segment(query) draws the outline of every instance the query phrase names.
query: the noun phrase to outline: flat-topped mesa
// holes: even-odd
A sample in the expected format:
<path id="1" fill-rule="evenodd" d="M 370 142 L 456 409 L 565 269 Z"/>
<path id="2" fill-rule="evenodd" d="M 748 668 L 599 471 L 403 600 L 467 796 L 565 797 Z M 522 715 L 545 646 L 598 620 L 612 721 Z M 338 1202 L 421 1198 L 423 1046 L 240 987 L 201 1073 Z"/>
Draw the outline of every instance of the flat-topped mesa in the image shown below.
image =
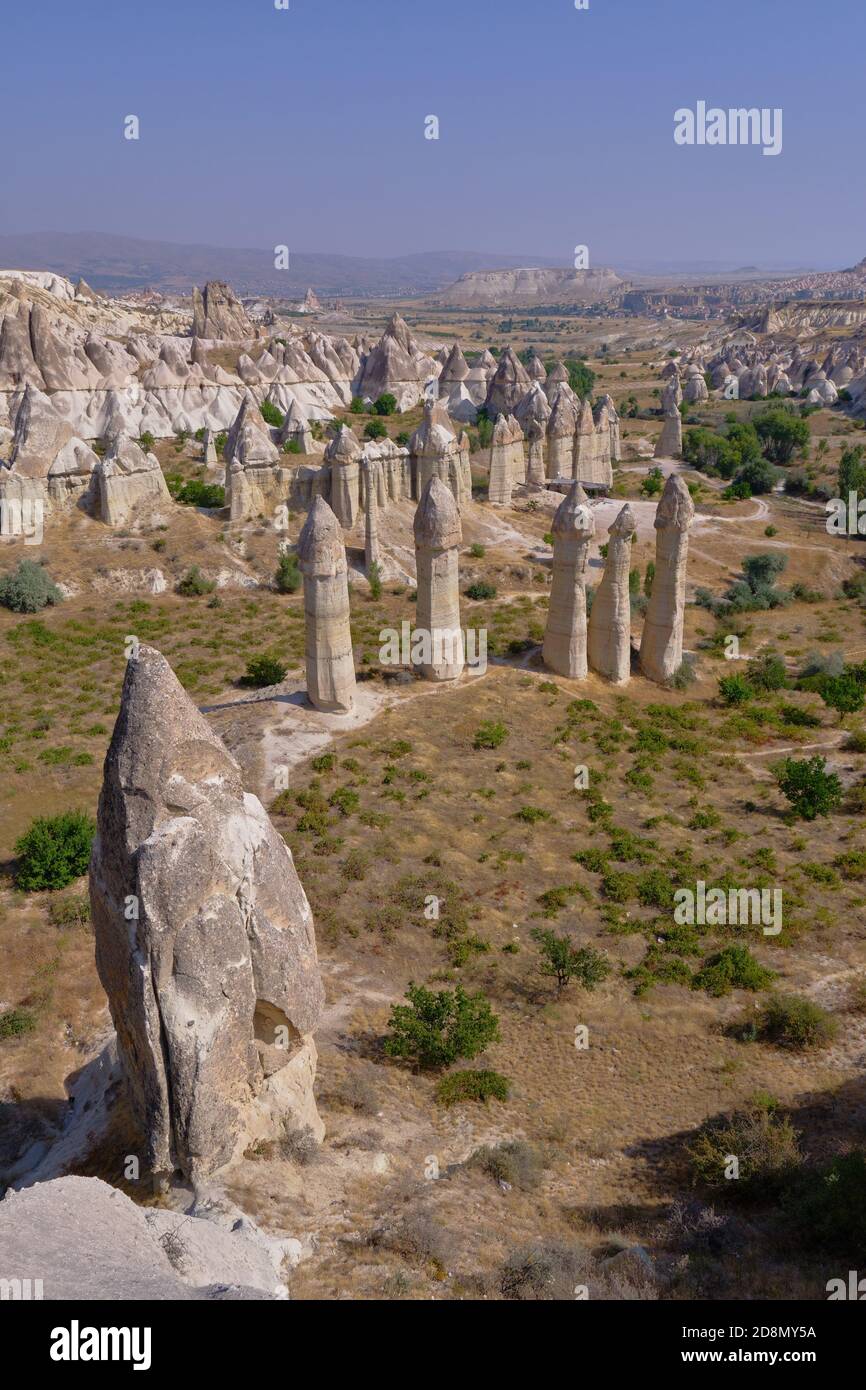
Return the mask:
<path id="1" fill-rule="evenodd" d="M 378 515 L 381 484 L 381 466 L 378 460 L 362 457 L 361 466 L 364 489 L 365 533 L 365 572 L 370 580 L 374 565 L 378 568 L 380 564 L 380 552 L 378 534 Z"/>
<path id="2" fill-rule="evenodd" d="M 514 482 L 512 473 L 513 433 L 511 426 L 505 416 L 501 414 L 496 419 L 491 440 L 488 491 L 488 500 L 493 505 L 510 505 Z"/>
<path id="3" fill-rule="evenodd" d="M 218 281 L 209 281 L 202 292 L 195 286 L 192 293 L 193 304 L 193 318 L 192 335 L 197 338 L 241 341 L 255 337 L 256 331 L 241 302 L 227 283 Z"/>
<path id="4" fill-rule="evenodd" d="M 626 683 L 631 677 L 631 611 L 629 581 L 633 537 L 636 528 L 635 519 L 630 507 L 626 502 L 610 527 L 607 556 L 603 576 L 596 590 L 588 624 L 588 663 L 590 668 L 614 683 Z"/>
<path id="5" fill-rule="evenodd" d="M 587 628 L 585 574 L 589 548 L 595 529 L 594 519 L 585 493 L 579 481 L 575 481 L 554 515 L 552 526 L 553 542 L 553 574 L 547 622 L 542 653 L 545 664 L 561 675 L 573 679 L 583 679 L 587 674 Z"/>
<path id="6" fill-rule="evenodd" d="M 289 408 L 285 415 L 283 425 L 279 434 L 279 441 L 281 445 L 297 445 L 297 448 L 290 451 L 306 455 L 313 453 L 313 438 L 310 423 L 295 399 L 290 402 Z"/>
<path id="7" fill-rule="evenodd" d="M 501 413 L 510 415 L 531 386 L 531 379 L 510 345 L 503 350 L 494 374 L 490 380 L 485 404 L 490 418 Z"/>
<path id="8" fill-rule="evenodd" d="M 128 526 L 136 515 L 155 506 L 171 506 L 171 497 L 156 455 L 143 450 L 136 441 L 122 435 L 112 441 L 104 457 L 97 461 L 94 470 L 97 498 L 97 514 L 102 521 L 111 526 Z"/>
<path id="9" fill-rule="evenodd" d="M 106 758 L 90 870 L 90 893 L 98 972 L 108 997 L 133 1115 L 144 1142 L 143 1160 L 157 1179 L 179 1172 L 195 1184 L 288 1118 L 323 1135 L 313 1096 L 316 1055 L 313 1039 L 323 1000 L 311 911 L 288 849 L 256 797 L 244 792 L 239 766 L 188 697 L 161 653 L 143 645 L 127 666 L 118 718 Z"/>
<path id="10" fill-rule="evenodd" d="M 462 531 L 459 512 L 452 493 L 439 478 L 434 476 L 427 483 L 418 504 L 414 520 L 414 530 L 417 580 L 416 631 L 413 641 L 413 660 L 424 678 L 439 682 L 456 680 L 461 674 L 465 663 L 460 618 L 459 589 L 459 547 L 462 542 Z M 416 655 L 416 642 L 424 644 L 420 656 Z"/>
<path id="11" fill-rule="evenodd" d="M 535 380 L 526 395 L 518 405 L 515 415 L 528 442 L 529 450 L 526 471 L 526 483 L 534 487 L 543 487 L 545 480 L 544 443 L 547 427 L 551 414 L 551 409 L 546 396 L 539 382 Z"/>
<path id="12" fill-rule="evenodd" d="M 340 522 L 324 498 L 318 495 L 313 502 L 299 537 L 297 554 L 304 581 L 304 597 L 306 632 L 306 680 L 310 701 L 318 710 L 345 715 L 353 710 L 356 685 L 350 625 L 350 612 L 346 554 Z"/>
<path id="13" fill-rule="evenodd" d="M 360 500 L 360 468 L 361 446 L 351 429 L 344 423 L 325 449 L 325 461 L 330 469 L 330 506 L 341 525 L 348 531 L 354 526 L 358 515 Z"/>
<path id="14" fill-rule="evenodd" d="M 551 412 L 547 428 L 548 455 L 547 462 L 547 477 L 551 479 L 572 477 L 573 470 L 574 440 L 578 422 L 578 409 L 570 391 L 558 387 L 551 399 Z"/>
<path id="15" fill-rule="evenodd" d="M 683 653 L 683 630 L 689 530 L 696 512 L 686 485 L 680 476 L 670 475 L 667 480 L 655 516 L 656 540 L 655 574 L 641 641 L 640 662 L 643 673 L 651 680 L 666 684 L 682 666 Z"/>

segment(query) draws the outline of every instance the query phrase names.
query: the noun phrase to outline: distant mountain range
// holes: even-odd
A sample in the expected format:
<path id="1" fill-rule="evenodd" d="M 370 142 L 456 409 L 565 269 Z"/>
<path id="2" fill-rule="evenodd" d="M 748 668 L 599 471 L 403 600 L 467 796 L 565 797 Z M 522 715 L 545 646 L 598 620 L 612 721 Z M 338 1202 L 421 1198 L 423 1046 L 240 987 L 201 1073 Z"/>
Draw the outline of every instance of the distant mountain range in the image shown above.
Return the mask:
<path id="1" fill-rule="evenodd" d="M 470 270 L 496 270 L 524 264 L 556 266 L 557 260 L 523 254 L 510 256 L 453 251 L 435 251 L 392 258 L 369 258 L 290 251 L 288 270 L 275 270 L 273 251 L 151 241 L 96 232 L 65 233 L 45 232 L 0 236 L 0 268 L 48 269 L 76 280 L 80 275 L 95 289 L 114 294 L 151 287 L 165 293 L 184 293 L 212 278 L 229 282 L 238 294 L 301 298 L 310 286 L 321 296 L 368 296 L 397 297 L 428 294 L 450 284 Z"/>

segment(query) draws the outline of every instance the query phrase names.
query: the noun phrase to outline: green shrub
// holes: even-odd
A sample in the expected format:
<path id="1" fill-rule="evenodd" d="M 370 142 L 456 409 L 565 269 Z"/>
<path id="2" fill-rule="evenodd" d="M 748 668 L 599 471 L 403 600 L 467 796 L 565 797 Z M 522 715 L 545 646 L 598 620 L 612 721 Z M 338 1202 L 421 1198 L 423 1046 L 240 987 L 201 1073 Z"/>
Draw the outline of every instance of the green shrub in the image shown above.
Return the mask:
<path id="1" fill-rule="evenodd" d="M 510 1140 L 495 1146 L 484 1146 L 474 1151 L 468 1161 L 468 1166 L 478 1168 L 498 1183 L 508 1182 L 512 1187 L 527 1191 L 538 1186 L 544 1169 L 543 1157 L 534 1146 L 523 1140 Z"/>
<path id="2" fill-rule="evenodd" d="M 64 888 L 87 871 L 95 829 L 94 821 L 83 812 L 69 811 L 53 817 L 37 818 L 15 844 L 15 853 L 18 859 L 15 876 L 17 886 L 25 891 L 35 891 Z"/>
<path id="3" fill-rule="evenodd" d="M 853 1150 L 845 1154 L 834 1157 L 829 1164 L 816 1169 L 804 1169 L 783 1195 L 782 1204 L 800 1240 L 807 1245 L 855 1256 L 866 1246 L 866 1157 L 861 1150 Z"/>
<path id="4" fill-rule="evenodd" d="M 284 423 L 284 415 L 278 408 L 269 401 L 265 400 L 261 404 L 260 408 L 261 414 L 266 423 L 272 427 L 281 428 Z"/>
<path id="5" fill-rule="evenodd" d="M 175 496 L 179 503 L 207 508 L 221 508 L 225 506 L 225 490 L 223 486 L 216 484 L 211 484 L 198 480 L 192 480 L 184 483 Z"/>
<path id="6" fill-rule="evenodd" d="M 482 544 L 478 543 L 474 543 L 470 546 L 469 553 L 472 558 L 483 558 L 486 553 L 486 547 Z"/>
<path id="7" fill-rule="evenodd" d="M 606 957 L 591 946 L 576 948 L 568 935 L 560 935 L 549 929 L 536 928 L 530 934 L 538 945 L 541 955 L 541 974 L 556 979 L 557 993 L 561 994 L 574 978 L 590 992 L 609 975 L 611 967 Z"/>
<path id="8" fill-rule="evenodd" d="M 29 1009 L 17 1008 L 0 1013 L 0 1040 L 23 1035 L 34 1030 L 36 1026 L 36 1018 Z"/>
<path id="9" fill-rule="evenodd" d="M 361 414 L 365 413 L 364 399 L 357 395 L 352 397 L 352 398 L 349 408 L 350 413 L 355 414 Z"/>
<path id="10" fill-rule="evenodd" d="M 704 1186 L 734 1197 L 763 1200 L 777 1196 L 785 1190 L 801 1161 L 797 1133 L 789 1119 L 777 1116 L 771 1107 L 756 1105 L 723 1119 L 711 1121 L 704 1125 L 691 1145 L 687 1146 L 695 1180 Z M 735 1180 L 727 1176 L 731 1157 L 738 1159 L 739 1175 Z"/>
<path id="11" fill-rule="evenodd" d="M 371 598 L 376 601 L 380 599 L 382 594 L 382 580 L 380 567 L 377 562 L 372 562 L 368 572 L 368 580 Z"/>
<path id="12" fill-rule="evenodd" d="M 476 750 L 485 748 L 490 749 L 499 747 L 508 736 L 508 729 L 504 723 L 495 721 L 485 721 L 476 732 L 473 741 L 473 746 Z"/>
<path id="13" fill-rule="evenodd" d="M 812 821 L 819 816 L 827 816 L 841 804 L 843 793 L 842 784 L 837 774 L 826 772 L 826 759 L 817 755 L 809 759 L 799 760 L 788 758 L 773 770 L 779 788 L 790 803 L 794 812 L 799 818 Z"/>
<path id="14" fill-rule="evenodd" d="M 15 571 L 0 577 L 0 604 L 15 612 L 34 613 L 47 606 L 52 606 L 62 602 L 62 594 L 40 563 L 30 560 L 21 560 Z"/>
<path id="15" fill-rule="evenodd" d="M 493 599 L 496 595 L 496 586 L 486 581 L 477 581 L 469 585 L 465 591 L 466 596 L 473 600 L 479 601 Z"/>
<path id="16" fill-rule="evenodd" d="M 800 1051 L 826 1045 L 835 1037 L 837 1030 L 836 1020 L 826 1011 L 810 1000 L 792 995 L 777 995 L 766 1001 L 754 1022 L 754 1036 L 759 1040 Z"/>
<path id="17" fill-rule="evenodd" d="M 380 419 L 376 419 L 368 422 L 364 430 L 364 438 L 371 440 L 375 440 L 387 437 L 387 429 Z"/>
<path id="18" fill-rule="evenodd" d="M 279 556 L 274 581 L 277 591 L 281 593 L 294 593 L 301 587 L 302 579 L 297 553 L 284 551 Z"/>
<path id="19" fill-rule="evenodd" d="M 405 992 L 409 1003 L 392 1006 L 389 1024 L 391 1032 L 385 1043 L 385 1051 L 388 1056 L 408 1060 L 425 1069 L 449 1066 L 459 1058 L 473 1059 L 499 1038 L 499 1021 L 482 993 L 469 995 L 459 986 L 453 991 L 432 992 L 411 982 Z"/>
<path id="20" fill-rule="evenodd" d="M 198 565 L 193 565 L 178 583 L 176 592 L 183 596 L 199 596 L 213 592 L 215 588 L 215 584 L 203 575 Z"/>
<path id="21" fill-rule="evenodd" d="M 504 1102 L 508 1099 L 509 1089 L 509 1080 L 494 1070 L 462 1070 L 445 1075 L 438 1084 L 436 1090 L 436 1099 L 446 1107 L 466 1101 L 475 1101 L 486 1103 L 491 1097 Z"/>
<path id="22" fill-rule="evenodd" d="M 744 675 L 734 674 L 730 676 L 719 678 L 719 695 L 725 704 L 733 706 L 743 704 L 754 698 L 755 691 Z"/>
<path id="23" fill-rule="evenodd" d="M 255 688 L 263 688 L 280 684 L 286 678 L 287 668 L 278 658 L 268 654 L 262 654 L 252 659 L 248 662 L 245 676 L 241 679 L 241 684 Z"/>
<path id="24" fill-rule="evenodd" d="M 384 416 L 389 416 L 394 414 L 397 409 L 397 401 L 395 396 L 390 393 L 382 393 L 373 404 L 373 410 L 377 415 Z"/>
<path id="25" fill-rule="evenodd" d="M 736 988 L 754 991 L 765 989 L 775 977 L 774 972 L 763 968 L 744 945 L 732 945 L 711 956 L 693 978 L 692 985 L 693 989 L 702 989 L 714 997 L 720 997 L 729 993 Z"/>
<path id="26" fill-rule="evenodd" d="M 785 688 L 788 683 L 787 669 L 783 658 L 776 652 L 769 650 L 748 661 L 746 671 L 747 678 L 752 687 L 759 691 L 771 692 Z"/>
<path id="27" fill-rule="evenodd" d="M 152 433 L 148 431 L 144 431 L 138 438 L 139 447 L 146 452 L 150 452 L 154 449 L 155 443 L 155 439 Z"/>

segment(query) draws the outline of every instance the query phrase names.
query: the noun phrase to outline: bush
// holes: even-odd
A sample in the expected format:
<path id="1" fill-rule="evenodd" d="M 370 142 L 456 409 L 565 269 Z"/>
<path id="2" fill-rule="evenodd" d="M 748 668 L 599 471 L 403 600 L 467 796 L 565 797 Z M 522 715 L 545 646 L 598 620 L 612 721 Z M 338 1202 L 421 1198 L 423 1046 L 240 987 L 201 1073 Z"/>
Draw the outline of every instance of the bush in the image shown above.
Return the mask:
<path id="1" fill-rule="evenodd" d="M 294 593 L 301 587 L 302 579 L 297 553 L 284 551 L 280 554 L 274 580 L 277 591 L 281 593 Z"/>
<path id="2" fill-rule="evenodd" d="M 15 876 L 17 886 L 25 891 L 35 891 L 64 888 L 87 872 L 96 824 L 84 812 L 70 811 L 53 817 L 37 818 L 14 846 L 18 860 Z"/>
<path id="3" fill-rule="evenodd" d="M 16 1008 L 0 1013 L 0 1040 L 23 1035 L 34 1030 L 36 1026 L 36 1019 L 31 1011 L 23 1008 Z"/>
<path id="4" fill-rule="evenodd" d="M 566 1301 L 573 1300 L 575 1286 L 581 1281 L 587 1267 L 587 1258 L 580 1248 L 556 1241 L 546 1241 L 522 1247 L 510 1254 L 500 1273 L 499 1286 L 503 1299 L 510 1301 Z"/>
<path id="5" fill-rule="evenodd" d="M 641 481 L 640 488 L 640 493 L 646 497 L 651 497 L 661 493 L 664 485 L 664 477 L 660 467 L 655 466 L 650 469 L 646 478 Z"/>
<path id="6" fill-rule="evenodd" d="M 364 430 L 364 438 L 371 440 L 375 440 L 387 437 L 387 431 L 386 427 L 381 420 L 377 419 L 368 422 Z"/>
<path id="7" fill-rule="evenodd" d="M 828 815 L 841 804 L 843 791 L 838 775 L 826 772 L 826 760 L 819 754 L 809 759 L 798 760 L 787 757 L 774 771 L 777 784 L 799 818 L 811 821 L 818 817 Z"/>
<path id="8" fill-rule="evenodd" d="M 765 457 L 774 463 L 781 464 L 789 463 L 796 449 L 805 447 L 809 440 L 809 428 L 807 422 L 788 408 L 776 408 L 767 410 L 756 416 L 753 422 L 756 431 L 762 443 Z"/>
<path id="9" fill-rule="evenodd" d="M 286 678 L 287 668 L 277 657 L 267 654 L 263 654 L 252 659 L 248 662 L 245 675 L 241 681 L 242 685 L 257 688 L 269 687 L 280 684 Z"/>
<path id="10" fill-rule="evenodd" d="M 408 1060 L 423 1068 L 436 1068 L 450 1065 L 459 1058 L 472 1059 L 499 1038 L 499 1022 L 483 994 L 468 995 L 459 985 L 454 991 L 433 992 L 411 982 L 406 991 L 409 1003 L 392 1006 L 389 1024 L 391 1032 L 385 1043 L 385 1051 L 388 1056 Z"/>
<path id="11" fill-rule="evenodd" d="M 474 543 L 470 546 L 469 553 L 472 558 L 483 558 L 486 553 L 486 547 L 482 544 L 478 543 Z"/>
<path id="12" fill-rule="evenodd" d="M 260 406 L 261 414 L 266 423 L 272 427 L 281 428 L 284 423 L 284 416 L 282 412 L 270 402 L 265 399 Z"/>
<path id="13" fill-rule="evenodd" d="M 192 480 L 183 484 L 174 497 L 179 503 L 207 508 L 220 508 L 225 506 L 225 488 L 217 484 L 210 484 L 197 480 Z"/>
<path id="14" fill-rule="evenodd" d="M 183 596 L 199 596 L 213 592 L 216 586 L 213 581 L 208 580 L 202 573 L 198 565 L 193 565 L 178 583 L 176 592 Z"/>
<path id="15" fill-rule="evenodd" d="M 755 691 L 744 675 L 736 674 L 728 677 L 724 677 L 719 680 L 719 695 L 725 704 L 733 706 L 745 703 L 754 697 Z"/>
<path id="16" fill-rule="evenodd" d="M 361 414 L 365 413 L 365 408 L 363 399 L 357 395 L 352 397 L 352 398 L 349 408 L 350 413 L 355 414 Z"/>
<path id="17" fill-rule="evenodd" d="M 151 452 L 155 445 L 155 439 L 152 433 L 148 431 L 144 431 L 138 438 L 139 447 L 146 452 Z"/>
<path id="18" fill-rule="evenodd" d="M 842 716 L 859 711 L 863 707 L 866 696 L 863 685 L 852 672 L 847 671 L 837 676 L 824 678 L 819 692 L 826 705 L 835 710 Z"/>
<path id="19" fill-rule="evenodd" d="M 572 979 L 577 979 L 582 986 L 590 991 L 608 976 L 611 968 L 606 956 L 589 946 L 576 948 L 568 935 L 559 935 L 549 929 L 536 928 L 530 933 L 542 953 L 541 974 L 556 979 L 557 991 L 560 995 Z"/>
<path id="20" fill-rule="evenodd" d="M 706 1124 L 686 1150 L 691 1160 L 695 1180 L 706 1187 L 737 1196 L 764 1200 L 778 1195 L 785 1189 L 801 1161 L 797 1133 L 789 1119 L 777 1116 L 771 1107 L 755 1105 L 747 1110 Z M 726 1177 L 731 1156 L 738 1158 L 739 1175 L 736 1180 Z"/>
<path id="21" fill-rule="evenodd" d="M 801 1240 L 808 1245 L 833 1250 L 841 1254 L 859 1255 L 866 1243 L 866 1156 L 858 1149 L 845 1154 L 837 1156 L 824 1168 L 802 1170 L 798 1180 L 791 1184 L 783 1198 L 783 1205 Z"/>
<path id="22" fill-rule="evenodd" d="M 394 414 L 397 409 L 397 401 L 395 396 L 390 393 L 382 393 L 373 404 L 373 410 L 377 415 L 384 416 L 389 416 Z"/>
<path id="23" fill-rule="evenodd" d="M 21 560 L 15 571 L 0 578 L 0 604 L 15 612 L 34 613 L 47 606 L 52 606 L 62 602 L 62 594 L 40 563 L 30 560 Z"/>
<path id="24" fill-rule="evenodd" d="M 504 1102 L 508 1099 L 509 1089 L 509 1080 L 494 1070 L 461 1070 L 449 1074 L 442 1078 L 436 1089 L 436 1098 L 441 1104 L 448 1106 L 466 1101 L 479 1101 L 485 1104 L 490 1097 Z"/>
<path id="25" fill-rule="evenodd" d="M 494 585 L 486 581 L 477 581 L 468 586 L 465 592 L 467 597 L 473 600 L 488 600 L 495 597 L 497 591 Z"/>
<path id="26" fill-rule="evenodd" d="M 544 1166 L 541 1155 L 535 1147 L 523 1140 L 510 1140 L 495 1146 L 483 1146 L 473 1152 L 468 1162 L 469 1166 L 478 1168 L 497 1182 L 506 1182 L 523 1190 L 530 1190 L 538 1185 Z"/>
<path id="27" fill-rule="evenodd" d="M 375 601 L 380 600 L 382 593 L 382 579 L 379 563 L 373 562 L 370 566 L 368 577 L 369 588 L 371 598 Z"/>
<path id="28" fill-rule="evenodd" d="M 754 1029 L 755 1038 L 779 1046 L 801 1051 L 826 1045 L 834 1038 L 837 1028 L 836 1020 L 821 1007 L 809 1000 L 793 995 L 777 995 L 766 1002 L 755 1020 Z"/>
<path id="29" fill-rule="evenodd" d="M 713 997 L 720 997 L 729 993 L 736 988 L 757 991 L 767 988 L 775 976 L 774 972 L 763 968 L 744 945 L 731 945 L 710 957 L 692 979 L 692 988 L 704 990 Z"/>
<path id="30" fill-rule="evenodd" d="M 503 722 L 485 721 L 476 732 L 473 741 L 473 747 L 477 750 L 486 748 L 491 749 L 499 747 L 508 736 L 508 728 Z"/>

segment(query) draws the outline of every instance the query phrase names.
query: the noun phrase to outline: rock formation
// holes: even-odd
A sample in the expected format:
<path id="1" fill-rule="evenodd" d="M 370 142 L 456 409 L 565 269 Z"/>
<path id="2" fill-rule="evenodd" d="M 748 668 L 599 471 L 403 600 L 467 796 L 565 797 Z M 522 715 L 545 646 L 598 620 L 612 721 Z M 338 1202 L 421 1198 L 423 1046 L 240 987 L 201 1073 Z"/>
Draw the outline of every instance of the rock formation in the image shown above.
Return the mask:
<path id="1" fill-rule="evenodd" d="M 431 476 L 438 476 L 451 490 L 460 508 L 471 499 L 471 475 L 468 452 L 456 435 L 443 402 L 430 400 L 425 403 L 423 421 L 410 438 L 409 447 L 412 471 L 412 495 L 419 499 Z"/>
<path id="2" fill-rule="evenodd" d="M 523 433 L 528 441 L 529 453 L 526 471 L 526 483 L 536 487 L 543 487 L 545 479 L 544 444 L 547 427 L 551 414 L 551 408 L 539 381 L 535 379 L 530 389 L 518 405 L 515 414 Z"/>
<path id="3" fill-rule="evenodd" d="M 561 675 L 573 679 L 583 679 L 587 673 L 587 627 L 585 575 L 589 547 L 594 533 L 594 521 L 586 495 L 579 481 L 575 481 L 554 515 L 552 526 L 553 540 L 553 574 L 547 622 L 542 653 L 545 664 Z"/>
<path id="4" fill-rule="evenodd" d="M 458 548 L 462 541 L 460 517 L 453 495 L 440 479 L 434 476 L 428 482 L 419 501 L 414 520 L 417 586 L 416 630 L 429 645 L 417 664 L 423 677 L 435 681 L 450 681 L 459 678 L 464 666 L 464 653 L 460 621 Z"/>
<path id="5" fill-rule="evenodd" d="M 224 450 L 226 465 L 225 487 L 231 522 L 239 522 L 270 513 L 283 498 L 283 472 L 280 454 L 263 419 L 260 408 L 248 390 L 229 432 Z"/>
<path id="6" fill-rule="evenodd" d="M 381 466 L 377 460 L 362 458 L 361 468 L 364 485 L 365 531 L 365 570 L 369 579 L 373 565 L 380 566 L 380 553 L 378 535 L 378 517 L 380 478 Z"/>
<path id="7" fill-rule="evenodd" d="M 512 474 L 513 434 L 512 428 L 505 416 L 501 414 L 496 419 L 491 442 L 488 490 L 488 501 L 494 505 L 510 505 L 514 482 Z"/>
<path id="8" fill-rule="evenodd" d="M 633 536 L 635 532 L 635 520 L 630 507 L 625 504 L 609 529 L 608 551 L 602 579 L 596 590 L 588 624 L 588 663 L 591 669 L 615 683 L 623 683 L 629 681 L 631 668 L 631 612 L 629 582 Z"/>
<path id="9" fill-rule="evenodd" d="M 192 335 L 197 338 L 239 341 L 253 338 L 255 330 L 242 304 L 227 283 L 216 281 L 209 281 L 201 292 L 196 286 L 193 290 L 193 318 Z"/>
<path id="10" fill-rule="evenodd" d="M 299 537 L 298 552 L 299 565 L 304 578 L 304 597 L 306 628 L 306 678 L 309 698 L 316 708 L 326 712 L 343 714 L 351 712 L 354 706 L 355 676 L 350 624 L 350 613 L 346 556 L 340 522 L 323 497 L 317 496 L 314 500 Z"/>
<path id="11" fill-rule="evenodd" d="M 572 478 L 573 471 L 574 442 L 578 419 L 578 409 L 570 390 L 558 387 L 551 398 L 552 407 L 547 429 L 548 443 L 547 477 L 551 479 L 558 478 Z"/>
<path id="12" fill-rule="evenodd" d="M 689 531 L 694 515 L 694 506 L 686 485 L 680 476 L 670 475 L 667 480 L 655 516 L 656 546 L 655 574 L 641 641 L 640 662 L 644 674 L 652 680 L 665 684 L 678 670 L 682 663 L 684 610 Z"/>
<path id="13" fill-rule="evenodd" d="M 670 376 L 662 394 L 663 426 L 661 434 L 655 448 L 655 457 L 679 458 L 682 454 L 682 419 L 679 409 L 682 397 L 678 376 Z"/>
<path id="14" fill-rule="evenodd" d="M 556 393 L 560 386 L 569 384 L 569 376 L 567 368 L 561 361 L 555 362 L 547 376 L 545 383 L 545 391 L 552 406 Z"/>
<path id="15" fill-rule="evenodd" d="M 580 402 L 577 428 L 574 438 L 574 449 L 571 476 L 580 482 L 594 482 L 596 467 L 596 430 L 592 407 L 589 398 Z"/>
<path id="16" fill-rule="evenodd" d="M 207 467 L 214 467 L 218 465 L 218 459 L 217 455 L 214 431 L 208 428 L 205 428 L 202 440 L 202 460 Z"/>
<path id="17" fill-rule="evenodd" d="M 354 526 L 358 515 L 360 499 L 360 467 L 361 447 L 352 430 L 344 424 L 325 449 L 325 460 L 330 468 L 330 505 L 341 526 L 348 530 Z"/>
<path id="18" fill-rule="evenodd" d="M 154 508 L 171 505 L 171 499 L 163 474 L 156 456 L 143 450 L 135 441 L 121 435 L 112 441 L 103 459 L 98 459 L 93 472 L 97 493 L 97 514 L 100 520 L 113 527 L 125 527 Z"/>
<path id="19" fill-rule="evenodd" d="M 355 392 L 366 401 L 375 401 L 383 393 L 394 394 L 400 411 L 413 407 L 421 399 L 425 382 L 436 374 L 434 363 L 422 354 L 413 340 L 408 326 L 399 314 L 395 314 L 388 324 L 379 342 L 364 360 L 355 384 Z"/>
<path id="20" fill-rule="evenodd" d="M 494 418 L 499 412 L 509 416 L 530 388 L 531 380 L 519 359 L 509 344 L 502 352 L 495 372 L 489 383 L 485 404 L 490 417 Z"/>
<path id="21" fill-rule="evenodd" d="M 313 437 L 309 421 L 303 413 L 296 400 L 292 399 L 284 418 L 284 422 L 279 435 L 280 445 L 297 445 L 297 452 L 306 455 L 313 453 Z"/>
<path id="22" fill-rule="evenodd" d="M 98 972 L 109 999 L 132 1108 L 143 1139 L 145 1164 L 157 1178 L 179 1172 L 193 1184 L 230 1160 L 259 1121 L 247 1112 L 290 1114 L 321 1132 L 312 1093 L 316 1054 L 313 1039 L 323 999 L 311 912 L 288 849 L 256 797 L 244 793 L 239 766 L 193 704 L 160 653 L 143 645 L 127 667 L 119 715 L 106 759 L 90 873 L 90 890 Z"/>

